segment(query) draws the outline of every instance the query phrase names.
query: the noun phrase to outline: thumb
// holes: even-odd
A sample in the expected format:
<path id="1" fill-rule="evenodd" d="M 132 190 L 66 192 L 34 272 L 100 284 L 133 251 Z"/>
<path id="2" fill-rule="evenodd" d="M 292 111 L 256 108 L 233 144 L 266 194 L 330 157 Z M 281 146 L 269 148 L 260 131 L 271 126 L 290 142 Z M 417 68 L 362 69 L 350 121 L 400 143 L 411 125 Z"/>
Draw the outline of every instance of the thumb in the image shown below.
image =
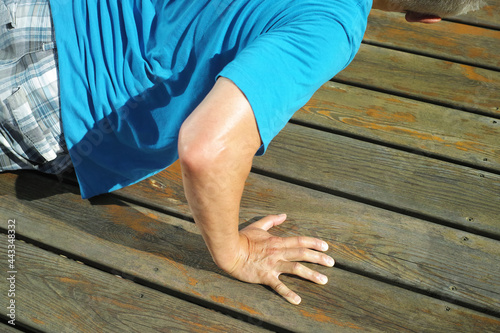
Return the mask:
<path id="1" fill-rule="evenodd" d="M 254 223 L 250 226 L 254 227 L 267 231 L 273 227 L 278 225 L 284 222 L 287 218 L 286 214 L 281 214 L 279 215 L 269 215 Z"/>

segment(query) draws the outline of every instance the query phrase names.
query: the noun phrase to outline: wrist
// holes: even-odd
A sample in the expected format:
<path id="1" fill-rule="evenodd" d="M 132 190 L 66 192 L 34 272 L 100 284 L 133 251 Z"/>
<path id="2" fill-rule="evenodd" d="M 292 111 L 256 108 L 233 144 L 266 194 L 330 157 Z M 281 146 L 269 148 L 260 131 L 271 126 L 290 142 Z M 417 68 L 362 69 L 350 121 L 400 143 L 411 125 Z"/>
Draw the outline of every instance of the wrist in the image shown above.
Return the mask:
<path id="1" fill-rule="evenodd" d="M 244 250 L 248 248 L 249 241 L 247 237 L 243 235 L 239 235 L 238 240 L 233 246 L 228 246 L 225 250 L 221 248 L 217 249 L 220 251 L 209 249 L 213 259 L 216 265 L 221 269 L 227 273 L 231 275 L 240 266 L 241 262 L 243 262 L 248 258 L 245 258 L 245 253 L 250 253 Z"/>

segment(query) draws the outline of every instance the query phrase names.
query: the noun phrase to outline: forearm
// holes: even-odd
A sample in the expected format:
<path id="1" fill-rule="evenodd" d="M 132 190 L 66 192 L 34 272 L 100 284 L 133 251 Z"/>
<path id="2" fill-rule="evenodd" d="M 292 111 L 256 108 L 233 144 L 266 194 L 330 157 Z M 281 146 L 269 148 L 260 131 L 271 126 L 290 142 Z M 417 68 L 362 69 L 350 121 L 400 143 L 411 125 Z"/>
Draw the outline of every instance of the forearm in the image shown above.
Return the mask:
<path id="1" fill-rule="evenodd" d="M 245 182 L 250 171 L 253 157 L 261 143 L 256 121 L 249 103 L 241 91 L 229 80 L 219 79 L 213 89 L 182 125 L 179 137 L 179 155 L 182 169 L 185 192 L 192 212 L 210 252 L 217 265 L 234 277 L 247 282 L 267 284 L 294 305 L 300 303 L 300 298 L 279 280 L 280 273 L 293 274 L 320 284 L 326 283 L 326 276 L 295 262 L 306 261 L 329 266 L 333 266 L 333 259 L 319 252 L 328 249 L 327 244 L 318 239 L 306 237 L 296 237 L 284 238 L 272 236 L 267 230 L 284 222 L 286 215 L 270 215 L 238 231 L 239 207 Z"/>
<path id="2" fill-rule="evenodd" d="M 245 181 L 250 170 L 251 160 L 243 161 L 234 156 L 227 156 L 235 154 L 227 153 L 199 169 L 194 168 L 188 164 L 181 162 L 185 193 L 195 220 L 201 232 L 207 246 L 216 264 L 225 271 L 231 271 L 239 246 L 240 239 L 238 230 L 239 214 L 239 207 Z"/>
<path id="3" fill-rule="evenodd" d="M 253 157 L 261 143 L 255 120 L 250 106 L 245 97 L 231 81 L 221 78 L 207 96 L 184 123 L 179 136 L 179 153 L 182 170 L 185 193 L 196 222 L 216 263 L 225 270 L 230 270 L 229 263 L 236 255 L 239 239 L 238 227 L 239 215 L 239 207 L 245 181 L 250 171 Z"/>

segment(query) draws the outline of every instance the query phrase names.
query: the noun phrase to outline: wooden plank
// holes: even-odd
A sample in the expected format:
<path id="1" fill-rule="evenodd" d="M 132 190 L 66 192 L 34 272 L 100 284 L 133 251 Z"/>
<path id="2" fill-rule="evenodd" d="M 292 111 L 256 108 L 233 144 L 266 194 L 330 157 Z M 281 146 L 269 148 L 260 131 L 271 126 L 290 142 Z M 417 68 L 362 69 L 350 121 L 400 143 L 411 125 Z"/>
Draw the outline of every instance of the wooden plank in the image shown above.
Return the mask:
<path id="1" fill-rule="evenodd" d="M 146 332 L 170 331 L 203 332 L 270 332 L 263 329 L 162 293 L 153 289 L 142 286 L 128 280 L 114 276 L 43 250 L 35 246 L 19 241 L 15 243 L 16 259 L 15 289 L 16 321 L 45 332 L 119 332 L 137 331 Z M 7 236 L 2 234 L 0 238 L 0 248 L 3 253 L 7 252 Z M 8 283 L 0 283 L 0 293 L 7 296 Z M 4 259 L 0 264 L 3 272 L 8 271 L 7 263 Z"/>
<path id="2" fill-rule="evenodd" d="M 271 297 L 269 289 L 261 286 L 245 284 L 225 276 L 213 265 L 206 251 L 199 251 L 203 246 L 203 240 L 192 223 L 176 219 L 116 201 L 112 196 L 104 196 L 89 202 L 80 200 L 67 185 L 38 183 L 34 188 L 33 178 L 24 184 L 11 175 L 2 175 L 2 216 L 10 216 L 15 213 L 19 222 L 19 234 L 58 248 L 79 258 L 83 257 L 94 262 L 120 271 L 130 278 L 140 278 L 156 285 L 168 287 L 232 309 L 255 320 L 262 320 L 296 332 L 328 332 L 335 331 L 348 332 L 362 329 L 375 332 L 454 331 L 458 328 L 492 333 L 500 324 L 500 320 L 468 309 L 338 269 L 334 271 L 324 267 L 317 268 L 330 276 L 330 283 L 325 286 L 314 285 L 298 279 L 283 277 L 289 285 L 303 296 L 303 304 L 296 306 L 288 304 L 277 296 Z M 17 197 L 11 191 L 17 187 Z"/>
<path id="3" fill-rule="evenodd" d="M 500 118 L 500 99 L 498 98 L 500 89 L 500 72 L 494 71 L 417 55 L 363 44 L 352 63 L 335 77 L 336 81 L 358 85 L 377 90 L 381 90 L 396 94 L 444 105 L 494 116 Z"/>
<path id="4" fill-rule="evenodd" d="M 334 191 L 338 191 L 365 200 L 395 207 L 412 213 L 437 219 L 483 233 L 500 236 L 500 226 L 497 221 L 500 214 L 500 175 L 481 171 L 381 146 L 291 124 L 289 124 L 270 146 L 266 157 L 255 159 L 254 166 L 261 170 L 301 181 Z"/>
<path id="5" fill-rule="evenodd" d="M 345 133 L 386 144 L 400 147 L 420 154 L 436 156 L 484 169 L 500 172 L 500 120 L 457 110 L 368 90 L 332 82 L 328 82 L 316 92 L 312 99 L 293 117 L 294 120 L 340 133 Z"/>
<path id="6" fill-rule="evenodd" d="M 500 290 L 500 248 L 498 242 L 465 232 L 435 225 L 424 221 L 304 188 L 257 175 L 251 174 L 247 182 L 241 205 L 240 217 L 244 220 L 249 220 L 272 213 L 288 212 L 289 220 L 285 229 L 277 228 L 285 235 L 313 235 L 328 241 L 338 264 L 375 275 L 438 295 L 443 298 L 469 304 L 486 309 L 500 308 L 500 296 L 497 291 Z M 183 194 L 180 170 L 177 163 L 171 168 L 147 180 L 133 186 L 120 190 L 119 194 L 135 201 L 141 201 L 164 208 L 165 206 L 179 214 L 190 214 Z M 177 193 L 176 201 L 169 201 L 172 192 Z"/>
<path id="7" fill-rule="evenodd" d="M 23 332 L 14 327 L 16 326 L 14 326 L 9 324 L 0 323 L 0 332 L 7 333 L 20 333 Z"/>
<path id="8" fill-rule="evenodd" d="M 18 272 L 16 276 L 16 298 L 18 321 L 23 321 L 38 329 L 56 332 L 65 329 L 71 329 L 80 332 L 112 331 L 133 329 L 144 330 L 184 330 L 192 332 L 265 331 L 259 328 L 161 293 L 135 284 L 129 280 L 118 279 L 113 276 L 47 252 L 28 244 L 16 242 L 16 264 Z M 6 252 L 6 236 L 1 235 L 2 249 Z M 3 283 L 0 288 L 3 294 L 7 294 Z"/>
<path id="9" fill-rule="evenodd" d="M 369 15 L 368 27 L 364 37 L 365 42 L 396 48 L 404 51 L 446 59 L 457 62 L 464 63 L 500 70 L 500 31 L 486 29 L 468 25 L 443 21 L 438 24 L 410 24 L 405 22 L 404 15 L 397 13 L 390 13 L 374 10 Z"/>
<path id="10" fill-rule="evenodd" d="M 494 29 L 500 29 L 500 0 L 485 0 L 486 6 L 480 10 L 476 11 L 463 15 L 454 17 L 449 19 L 456 22 L 460 22 L 482 26 L 487 27 Z"/>

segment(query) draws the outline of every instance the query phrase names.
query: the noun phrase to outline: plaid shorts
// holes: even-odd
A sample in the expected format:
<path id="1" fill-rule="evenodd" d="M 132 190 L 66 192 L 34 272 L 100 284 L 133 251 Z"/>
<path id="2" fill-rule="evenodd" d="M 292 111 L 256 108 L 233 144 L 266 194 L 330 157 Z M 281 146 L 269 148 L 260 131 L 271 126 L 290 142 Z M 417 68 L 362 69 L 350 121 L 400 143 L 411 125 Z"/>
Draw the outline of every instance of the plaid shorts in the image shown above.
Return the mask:
<path id="1" fill-rule="evenodd" d="M 0 0 L 0 171 L 24 169 L 38 170 L 47 173 L 60 174 L 71 164 L 62 133 L 62 126 L 60 118 L 59 86 L 57 66 L 57 54 L 49 4 L 49 0 Z"/>

